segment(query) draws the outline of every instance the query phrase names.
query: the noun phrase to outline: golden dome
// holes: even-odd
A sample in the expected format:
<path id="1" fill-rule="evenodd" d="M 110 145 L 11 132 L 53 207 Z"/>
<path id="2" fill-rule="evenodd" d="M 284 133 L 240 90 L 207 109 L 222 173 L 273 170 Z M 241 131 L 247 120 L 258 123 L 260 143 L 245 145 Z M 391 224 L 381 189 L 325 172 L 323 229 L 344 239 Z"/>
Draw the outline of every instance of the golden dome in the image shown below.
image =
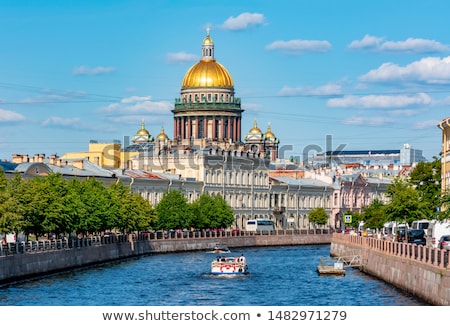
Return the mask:
<path id="1" fill-rule="evenodd" d="M 268 125 L 268 129 L 266 133 L 265 134 L 265 138 L 268 139 L 272 138 L 272 139 L 276 138 L 274 134 L 271 130 L 270 123 Z"/>
<path id="2" fill-rule="evenodd" d="M 257 123 L 255 119 L 254 121 L 254 125 L 253 127 L 249 132 L 249 134 L 262 134 L 262 131 L 257 127 Z"/>
<path id="3" fill-rule="evenodd" d="M 150 133 L 146 130 L 144 125 L 144 121 L 142 121 L 141 128 L 137 133 L 137 135 L 149 135 Z"/>
<path id="4" fill-rule="evenodd" d="M 234 83 L 232 78 L 227 69 L 214 59 L 214 44 L 209 33 L 209 29 L 207 29 L 207 34 L 203 41 L 202 48 L 202 56 L 200 61 L 192 66 L 186 73 L 182 82 L 182 89 L 191 88 L 207 87 L 230 88 L 234 88 Z"/>
<path id="5" fill-rule="evenodd" d="M 219 63 L 214 60 L 210 61 L 201 60 L 189 69 L 184 78 L 182 82 L 182 88 L 211 87 L 231 88 L 234 87 L 234 84 L 231 76 L 225 67 L 224 67 Z"/>
<path id="6" fill-rule="evenodd" d="M 210 36 L 209 37 L 209 32 L 208 34 L 203 41 L 203 45 L 212 45 L 213 43 L 213 42 Z"/>
<path id="7" fill-rule="evenodd" d="M 165 134 L 163 126 L 160 133 L 157 137 L 157 139 L 161 140 L 168 139 L 168 136 Z"/>

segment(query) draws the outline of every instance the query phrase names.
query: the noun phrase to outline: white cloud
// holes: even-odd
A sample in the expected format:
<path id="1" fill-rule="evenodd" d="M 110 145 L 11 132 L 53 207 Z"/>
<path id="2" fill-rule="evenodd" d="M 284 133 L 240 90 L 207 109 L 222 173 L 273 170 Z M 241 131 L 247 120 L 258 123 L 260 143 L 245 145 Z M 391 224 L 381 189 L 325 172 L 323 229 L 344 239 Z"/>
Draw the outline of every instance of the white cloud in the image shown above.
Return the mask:
<path id="1" fill-rule="evenodd" d="M 110 115 L 137 114 L 171 114 L 171 109 L 173 108 L 173 104 L 167 101 L 151 101 L 151 96 L 145 96 L 141 97 L 137 96 L 133 96 L 131 97 L 122 99 L 119 103 L 113 103 L 105 107 L 99 109 L 98 112 L 103 113 Z"/>
<path id="2" fill-rule="evenodd" d="M 349 49 L 358 49 L 378 51 L 400 52 L 411 53 L 427 53 L 446 52 L 450 51 L 450 47 L 434 40 L 423 39 L 419 38 L 409 38 L 403 41 L 385 41 L 384 43 L 384 38 L 378 37 L 373 36 L 366 34 L 362 40 L 355 40 L 351 42 L 348 46 Z"/>
<path id="3" fill-rule="evenodd" d="M 327 103 L 328 107 L 339 107 L 356 108 L 365 109 L 369 108 L 382 109 L 395 109 L 413 106 L 426 106 L 431 104 L 431 98 L 426 94 L 420 93 L 415 95 L 376 95 L 358 96 L 350 95 L 338 98 L 329 99 Z"/>
<path id="4" fill-rule="evenodd" d="M 432 127 L 435 128 L 439 125 L 440 121 L 438 120 L 426 120 L 428 121 L 424 121 L 418 122 L 412 126 L 412 129 L 424 129 Z"/>
<path id="5" fill-rule="evenodd" d="M 416 38 L 409 38 L 404 41 L 400 41 L 396 42 L 390 41 L 384 43 L 380 46 L 380 50 L 383 51 L 412 52 L 415 53 L 421 53 L 444 52 L 448 52 L 449 48 L 448 46 L 436 41 Z"/>
<path id="6" fill-rule="evenodd" d="M 366 74 L 360 77 L 359 80 L 363 82 L 377 83 L 396 82 L 417 82 L 429 84 L 450 84 L 450 56 L 445 58 L 433 57 L 427 57 L 402 67 L 392 63 L 387 63 L 383 64 L 378 68 L 370 71 Z"/>
<path id="7" fill-rule="evenodd" d="M 247 13 L 243 13 L 236 17 L 230 17 L 222 24 L 221 28 L 227 30 L 231 30 L 235 31 L 239 30 L 243 30 L 251 26 L 263 25 L 265 22 L 265 18 L 263 14 L 255 13 L 251 13 L 245 12 Z"/>
<path id="8" fill-rule="evenodd" d="M 337 95 L 342 94 L 342 85 L 335 83 L 330 83 L 317 87 L 302 87 L 304 86 L 296 87 L 292 87 L 286 86 L 281 89 L 279 93 L 280 96 L 326 96 Z"/>
<path id="9" fill-rule="evenodd" d="M 114 72 L 117 70 L 113 67 L 106 67 L 100 66 L 92 68 L 85 66 L 80 66 L 72 69 L 72 74 L 75 75 L 96 75 L 109 74 Z"/>
<path id="10" fill-rule="evenodd" d="M 42 122 L 42 125 L 47 126 L 56 126 L 73 127 L 79 124 L 80 120 L 79 118 L 65 118 L 57 117 L 53 116 L 53 117 L 48 118 Z"/>
<path id="11" fill-rule="evenodd" d="M 374 49 L 378 48 L 383 40 L 383 38 L 373 36 L 366 34 L 363 38 L 362 40 L 356 40 L 352 41 L 348 47 L 348 48 L 353 49 Z"/>
<path id="12" fill-rule="evenodd" d="M 362 125 L 375 126 L 379 126 L 391 123 L 393 122 L 393 120 L 387 117 L 366 117 L 357 116 L 346 119 L 343 120 L 342 123 L 348 125 Z"/>
<path id="13" fill-rule="evenodd" d="M 250 112 L 257 112 L 261 110 L 263 106 L 260 104 L 256 103 L 244 102 L 246 103 L 242 103 L 242 107 L 245 111 Z"/>
<path id="14" fill-rule="evenodd" d="M 182 63 L 194 61 L 196 61 L 200 58 L 197 55 L 191 54 L 184 52 L 180 52 L 176 53 L 168 53 L 166 56 L 166 62 L 170 64 Z"/>
<path id="15" fill-rule="evenodd" d="M 146 101 L 151 101 L 151 96 L 130 96 L 132 97 L 124 98 L 119 102 L 124 103 L 136 103 Z"/>
<path id="16" fill-rule="evenodd" d="M 0 123 L 5 122 L 15 122 L 22 121 L 26 120 L 24 116 L 16 112 L 8 110 L 0 109 Z"/>
<path id="17" fill-rule="evenodd" d="M 302 40 L 296 39 L 298 40 L 282 41 L 275 41 L 270 44 L 266 46 L 266 50 L 281 50 L 285 53 L 294 55 L 303 53 L 308 52 L 326 52 L 331 49 L 331 45 L 328 41 L 312 40 Z"/>

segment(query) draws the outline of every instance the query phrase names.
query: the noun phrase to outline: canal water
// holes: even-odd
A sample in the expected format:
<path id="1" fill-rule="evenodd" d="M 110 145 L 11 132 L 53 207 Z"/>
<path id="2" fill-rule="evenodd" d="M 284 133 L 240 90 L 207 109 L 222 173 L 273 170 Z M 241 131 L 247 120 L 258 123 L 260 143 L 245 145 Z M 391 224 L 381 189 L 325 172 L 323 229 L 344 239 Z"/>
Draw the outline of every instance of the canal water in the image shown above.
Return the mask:
<path id="1" fill-rule="evenodd" d="M 0 288 L 0 305 L 5 306 L 224 306 L 414 306 L 427 304 L 377 279 L 364 274 L 357 269 L 348 268 L 345 276 L 318 276 L 316 269 L 321 257 L 329 258 L 330 245 L 309 245 L 305 246 L 232 248 L 233 254 L 246 256 L 250 273 L 245 276 L 229 277 L 213 276 L 209 274 L 210 263 L 217 255 L 206 252 L 173 253 L 152 255 L 59 274 L 22 282 Z"/>

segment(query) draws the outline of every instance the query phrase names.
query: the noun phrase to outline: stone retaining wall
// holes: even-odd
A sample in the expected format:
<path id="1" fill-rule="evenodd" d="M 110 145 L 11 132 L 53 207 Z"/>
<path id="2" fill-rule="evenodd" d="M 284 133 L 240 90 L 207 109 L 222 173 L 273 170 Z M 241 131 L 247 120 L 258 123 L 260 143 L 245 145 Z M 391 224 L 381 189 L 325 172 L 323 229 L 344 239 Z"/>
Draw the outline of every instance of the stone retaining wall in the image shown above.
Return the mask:
<path id="1" fill-rule="evenodd" d="M 445 306 L 450 305 L 450 274 L 449 255 L 448 251 L 429 248 L 403 243 L 394 243 L 387 241 L 357 236 L 344 235 L 335 233 L 332 238 L 330 249 L 330 255 L 333 257 L 347 257 L 355 255 L 361 255 L 361 259 L 363 263 L 361 270 L 366 273 L 376 277 L 405 291 L 433 305 Z"/>

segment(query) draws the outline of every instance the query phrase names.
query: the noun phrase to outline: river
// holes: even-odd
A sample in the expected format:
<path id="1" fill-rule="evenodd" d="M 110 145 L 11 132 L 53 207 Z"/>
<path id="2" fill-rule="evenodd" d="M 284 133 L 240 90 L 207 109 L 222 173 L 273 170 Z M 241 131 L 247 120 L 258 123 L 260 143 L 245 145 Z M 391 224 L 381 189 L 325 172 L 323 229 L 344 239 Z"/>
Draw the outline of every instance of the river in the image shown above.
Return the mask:
<path id="1" fill-rule="evenodd" d="M 301 246 L 233 248 L 233 253 L 246 256 L 250 272 L 247 276 L 229 277 L 213 276 L 209 274 L 210 261 L 217 255 L 206 252 L 193 252 L 149 255 L 131 259 L 20 282 L 0 288 L 0 305 L 7 306 L 224 306 L 402 306 L 427 305 L 426 303 L 377 279 L 367 275 L 354 268 L 348 268 L 345 276 L 319 276 L 316 269 L 321 257 L 329 257 L 330 245 L 308 245 Z"/>

